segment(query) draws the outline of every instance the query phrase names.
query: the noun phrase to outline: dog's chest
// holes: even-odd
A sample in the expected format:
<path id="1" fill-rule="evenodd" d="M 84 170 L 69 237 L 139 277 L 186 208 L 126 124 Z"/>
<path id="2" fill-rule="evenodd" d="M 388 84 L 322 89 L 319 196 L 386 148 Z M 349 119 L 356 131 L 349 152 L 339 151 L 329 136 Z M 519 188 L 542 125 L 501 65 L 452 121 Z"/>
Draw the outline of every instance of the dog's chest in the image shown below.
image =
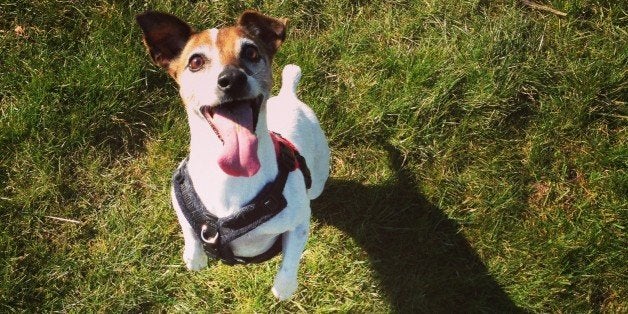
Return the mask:
<path id="1" fill-rule="evenodd" d="M 213 172 L 201 164 L 195 163 L 191 157 L 189 166 L 190 172 L 190 177 L 195 190 L 205 207 L 214 215 L 220 218 L 227 216 L 235 212 L 254 198 L 255 198 L 269 180 L 259 180 L 265 171 L 261 170 L 257 177 L 251 178 L 226 177 L 219 172 Z M 269 173 L 268 177 L 273 177 Z"/>

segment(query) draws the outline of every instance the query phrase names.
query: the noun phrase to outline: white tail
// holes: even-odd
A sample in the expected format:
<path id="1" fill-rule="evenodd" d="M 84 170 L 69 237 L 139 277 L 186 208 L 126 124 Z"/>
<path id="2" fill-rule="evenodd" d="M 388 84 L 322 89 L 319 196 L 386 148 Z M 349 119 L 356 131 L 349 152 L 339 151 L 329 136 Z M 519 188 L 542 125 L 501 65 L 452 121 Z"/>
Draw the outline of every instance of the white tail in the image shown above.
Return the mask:
<path id="1" fill-rule="evenodd" d="M 296 98 L 296 90 L 301 77 L 301 68 L 294 64 L 290 64 L 285 66 L 282 72 L 282 85 L 279 94 L 282 95 L 294 95 Z"/>

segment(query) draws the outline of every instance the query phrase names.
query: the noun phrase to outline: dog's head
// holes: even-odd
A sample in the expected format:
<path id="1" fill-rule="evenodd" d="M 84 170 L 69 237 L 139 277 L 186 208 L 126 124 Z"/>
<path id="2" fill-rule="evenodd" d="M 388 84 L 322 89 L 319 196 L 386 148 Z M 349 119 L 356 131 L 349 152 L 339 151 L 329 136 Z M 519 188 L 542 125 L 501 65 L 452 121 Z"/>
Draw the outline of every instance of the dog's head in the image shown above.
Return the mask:
<path id="1" fill-rule="evenodd" d="M 218 164 L 225 173 L 235 176 L 252 176 L 259 170 L 260 164 L 257 155 L 257 124 L 262 107 L 270 96 L 270 90 L 272 85 L 271 64 L 273 57 L 284 40 L 286 25 L 285 20 L 275 19 L 253 11 L 244 11 L 235 26 L 196 32 L 185 22 L 172 15 L 158 12 L 147 12 L 137 16 L 137 21 L 144 33 L 144 42 L 153 61 L 167 71 L 178 83 L 181 97 L 188 109 L 203 117 L 223 147 L 218 157 Z"/>

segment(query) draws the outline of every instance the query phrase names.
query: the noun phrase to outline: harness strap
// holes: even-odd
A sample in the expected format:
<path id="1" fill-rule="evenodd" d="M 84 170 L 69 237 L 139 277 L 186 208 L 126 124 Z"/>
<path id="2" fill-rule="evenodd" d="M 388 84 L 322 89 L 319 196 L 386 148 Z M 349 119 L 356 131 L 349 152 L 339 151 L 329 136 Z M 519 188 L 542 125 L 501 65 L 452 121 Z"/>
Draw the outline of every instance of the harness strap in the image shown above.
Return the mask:
<path id="1" fill-rule="evenodd" d="M 280 212 L 288 204 L 281 193 L 283 189 L 279 185 L 284 185 L 288 174 L 279 174 L 276 181 L 268 183 L 254 199 L 234 214 L 225 217 L 219 218 L 211 214 L 202 203 L 192 184 L 187 165 L 188 159 L 186 158 L 175 172 L 172 180 L 176 199 L 186 219 L 203 244 L 204 250 L 209 257 L 222 260 L 226 264 L 231 265 L 263 262 L 279 254 L 282 248 L 282 237 L 278 236 L 271 248 L 258 256 L 250 257 L 236 257 L 231 250 L 229 243 L 270 219 Z"/>
<path id="2" fill-rule="evenodd" d="M 284 138 L 278 133 L 271 132 L 270 135 L 275 147 L 276 154 L 280 165 L 283 163 L 292 171 L 297 169 L 301 170 L 305 181 L 306 189 L 310 189 L 312 184 L 311 174 L 308 167 L 305 159 L 299 152 L 295 146 L 291 142 Z"/>
<path id="3" fill-rule="evenodd" d="M 221 259 L 225 264 L 231 265 L 263 262 L 279 254 L 282 249 L 282 235 L 279 235 L 269 250 L 257 256 L 251 257 L 235 257 L 229 244 L 234 240 L 247 233 L 278 214 L 287 206 L 287 202 L 283 195 L 283 190 L 290 172 L 299 169 L 303 172 L 307 189 L 311 184 L 311 178 L 305 160 L 291 143 L 275 133 L 271 133 L 277 151 L 278 169 L 278 174 L 275 180 L 266 184 L 257 196 L 234 214 L 225 217 L 219 218 L 209 212 L 202 203 L 194 188 L 187 169 L 188 158 L 185 159 L 174 173 L 172 182 L 176 199 L 186 219 L 203 244 L 204 249 L 208 256 Z"/>
<path id="4" fill-rule="evenodd" d="M 215 238 L 218 230 L 218 218 L 206 210 L 198 195 L 195 191 L 187 169 L 188 158 L 186 158 L 177 169 L 173 175 L 172 182 L 176 199 L 186 219 L 191 226 L 197 236 L 199 236 L 203 245 L 205 251 L 210 257 L 217 258 L 219 253 L 217 249 L 218 243 L 215 245 L 209 245 L 209 241 L 205 240 Z"/>

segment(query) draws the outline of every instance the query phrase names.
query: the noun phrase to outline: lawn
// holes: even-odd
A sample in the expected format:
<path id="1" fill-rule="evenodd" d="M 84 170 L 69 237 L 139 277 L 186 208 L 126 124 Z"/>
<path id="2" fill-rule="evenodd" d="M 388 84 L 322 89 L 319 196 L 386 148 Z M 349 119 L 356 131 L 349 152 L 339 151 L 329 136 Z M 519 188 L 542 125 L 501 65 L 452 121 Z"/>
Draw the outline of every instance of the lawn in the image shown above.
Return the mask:
<path id="1" fill-rule="evenodd" d="M 628 213 L 628 5 L 621 1 L 547 1 L 542 4 L 561 12 L 551 12 L 522 1 L 369 1 L 319 0 L 268 2 L 260 1 L 152 1 L 146 4 L 129 1 L 94 2 L 83 0 L 30 1 L 3 0 L 0 9 L 0 312 L 402 312 L 628 312 Z M 296 63 L 304 70 L 299 96 L 316 111 L 332 147 L 331 177 L 322 196 L 313 202 L 313 227 L 299 273 L 299 289 L 291 301 L 277 302 L 269 292 L 280 258 L 259 265 L 233 268 L 213 261 L 205 271 L 187 272 L 181 259 L 183 239 L 169 200 L 169 179 L 178 162 L 187 155 L 189 132 L 175 83 L 148 60 L 134 16 L 149 8 L 174 13 L 199 29 L 231 24 L 246 7 L 291 20 L 288 37 L 274 61 L 276 75 L 284 64 Z"/>

